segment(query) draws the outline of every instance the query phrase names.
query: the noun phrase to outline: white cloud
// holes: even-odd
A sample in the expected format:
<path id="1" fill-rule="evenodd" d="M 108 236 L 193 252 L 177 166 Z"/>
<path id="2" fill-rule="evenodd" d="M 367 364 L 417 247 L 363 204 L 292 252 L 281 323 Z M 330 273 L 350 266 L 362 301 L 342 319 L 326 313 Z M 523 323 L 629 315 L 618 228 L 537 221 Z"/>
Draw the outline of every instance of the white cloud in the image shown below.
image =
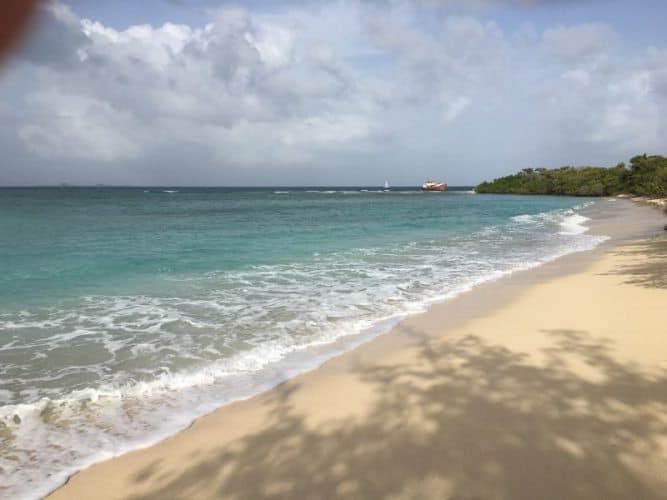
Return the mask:
<path id="1" fill-rule="evenodd" d="M 558 60 L 566 64 L 577 63 L 600 55 L 608 51 L 615 37 L 614 31 L 608 25 L 600 23 L 587 23 L 573 26 L 559 26 L 545 30 L 543 37 L 543 44 L 546 50 Z"/>
<path id="2" fill-rule="evenodd" d="M 77 67 L 57 71 L 39 66 L 35 72 L 41 81 L 36 92 L 27 96 L 29 116 L 20 127 L 20 136 L 31 149 L 40 155 L 111 160 L 147 154 L 165 141 L 178 141 L 207 145 L 224 160 L 235 159 L 244 164 L 309 160 L 317 148 L 345 148 L 348 143 L 354 148 L 371 134 L 373 117 L 366 115 L 373 106 L 363 102 L 369 98 L 353 90 L 346 80 L 349 71 L 324 42 L 296 53 L 294 46 L 295 33 L 287 28 L 253 16 L 245 9 L 224 7 L 217 12 L 211 23 L 201 28 L 170 24 L 155 28 L 147 25 L 135 26 L 119 31 L 90 20 L 82 20 L 76 27 L 68 17 L 66 28 L 84 34 L 88 43 L 76 49 L 80 55 Z M 59 24 L 62 20 L 55 15 L 49 22 Z M 286 158 L 276 158 L 287 151 Z"/>
<path id="3" fill-rule="evenodd" d="M 647 52 L 646 62 L 646 66 L 652 69 L 650 72 L 649 85 L 652 92 L 659 98 L 667 98 L 667 49 L 663 49 L 661 50 L 654 47 L 650 47 Z"/>
<path id="4" fill-rule="evenodd" d="M 198 157 L 203 165 L 199 181 L 182 174 L 184 182 L 221 182 L 223 170 L 252 171 L 338 165 L 362 176 L 364 171 L 346 164 L 352 158 L 362 158 L 369 170 L 376 164 L 402 171 L 405 162 L 421 165 L 425 174 L 445 156 L 504 170 L 482 175 L 487 178 L 517 166 L 508 162 L 558 163 L 564 153 L 583 162 L 620 160 L 637 151 L 652 151 L 665 142 L 666 51 L 653 47 L 640 57 L 623 55 L 616 48 L 621 37 L 609 26 L 595 23 L 552 27 L 540 34 L 532 23 L 524 23 L 515 33 L 506 33 L 497 22 L 468 15 L 450 15 L 447 9 L 405 1 L 367 2 L 348 0 L 338 2 L 288 3 L 267 13 L 232 6 L 216 10 L 205 25 L 193 26 L 171 22 L 161 26 L 139 25 L 117 30 L 97 20 L 80 19 L 62 3 L 48 3 L 41 30 L 28 44 L 1 87 L 0 119 L 13 124 L 19 142 L 32 153 L 35 163 L 81 161 L 102 181 L 114 164 L 133 165 L 138 179 L 151 183 L 155 165 L 174 160 L 163 169 L 178 172 L 179 150 Z M 461 178 L 452 182 L 472 182 L 480 178 Z M 504 162 L 495 160 L 499 151 L 506 155 Z M 522 158 L 529 149 L 535 156 Z M 405 159 L 406 151 L 418 158 Z"/>
<path id="5" fill-rule="evenodd" d="M 664 141 L 663 108 L 656 99 L 652 91 L 652 84 L 661 70 L 646 59 L 633 61 L 615 59 L 601 64 L 591 63 L 564 71 L 558 80 L 545 85 L 543 97 L 549 104 L 545 119 L 554 124 L 554 141 L 557 146 L 577 153 L 586 150 L 595 154 L 603 150 L 615 155 L 620 161 L 633 152 L 650 151 L 659 151 Z"/>
<path id="6" fill-rule="evenodd" d="M 456 117 L 460 115 L 470 103 L 469 99 L 463 96 L 459 96 L 447 103 L 444 112 L 444 119 L 447 121 L 453 121 Z"/>
<path id="7" fill-rule="evenodd" d="M 140 137 L 132 136 L 130 132 L 136 131 L 136 123 L 129 112 L 115 110 L 105 101 L 93 98 L 61 94 L 57 91 L 45 91 L 32 94 L 28 100 L 29 108 L 33 108 L 39 116 L 48 115 L 49 120 L 37 120 L 26 123 L 19 128 L 19 135 L 31 149 L 47 158 L 62 156 L 72 158 L 100 160 L 105 162 L 139 156 L 141 148 Z"/>

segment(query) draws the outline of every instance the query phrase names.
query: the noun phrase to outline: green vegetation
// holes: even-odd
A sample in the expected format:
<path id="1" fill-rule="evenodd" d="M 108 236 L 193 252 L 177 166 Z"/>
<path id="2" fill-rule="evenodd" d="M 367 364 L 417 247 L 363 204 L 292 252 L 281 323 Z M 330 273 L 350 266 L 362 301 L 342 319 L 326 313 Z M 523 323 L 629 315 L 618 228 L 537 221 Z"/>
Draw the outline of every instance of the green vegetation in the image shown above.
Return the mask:
<path id="1" fill-rule="evenodd" d="M 645 154 L 631 158 L 629 168 L 623 162 L 612 168 L 596 167 L 563 167 L 554 169 L 536 168 L 526 168 L 516 174 L 498 178 L 491 182 L 483 182 L 474 189 L 478 193 L 543 194 L 585 196 L 609 196 L 623 193 L 653 197 L 667 197 L 667 158 L 657 155 L 649 156 Z"/>

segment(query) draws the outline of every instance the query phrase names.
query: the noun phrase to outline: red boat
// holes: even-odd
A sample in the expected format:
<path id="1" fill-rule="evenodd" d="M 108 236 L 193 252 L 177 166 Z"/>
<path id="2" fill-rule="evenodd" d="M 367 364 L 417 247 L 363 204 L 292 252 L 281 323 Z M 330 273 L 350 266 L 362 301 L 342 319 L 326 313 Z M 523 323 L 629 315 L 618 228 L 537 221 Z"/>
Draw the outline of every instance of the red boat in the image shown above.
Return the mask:
<path id="1" fill-rule="evenodd" d="M 429 179 L 421 185 L 421 191 L 427 191 L 442 192 L 447 189 L 447 183 L 440 183 Z"/>

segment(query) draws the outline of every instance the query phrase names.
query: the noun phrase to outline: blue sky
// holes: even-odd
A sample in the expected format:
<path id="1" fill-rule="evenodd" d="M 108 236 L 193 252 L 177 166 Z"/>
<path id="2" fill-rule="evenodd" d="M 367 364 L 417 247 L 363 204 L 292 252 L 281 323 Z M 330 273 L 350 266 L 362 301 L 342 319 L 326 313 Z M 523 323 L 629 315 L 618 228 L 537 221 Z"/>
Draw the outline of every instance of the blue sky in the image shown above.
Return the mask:
<path id="1" fill-rule="evenodd" d="M 661 27 L 667 8 L 657 1 L 631 2 L 596 0 L 379 0 L 218 2 L 211 0 L 166 0 L 128 1 L 61 0 L 46 2 L 38 25 L 0 76 L 0 144 L 8 154 L 0 167 L 0 185 L 70 183 L 230 185 L 344 184 L 375 185 L 388 178 L 393 185 L 416 185 L 427 177 L 441 178 L 452 184 L 469 185 L 528 166 L 557 166 L 565 164 L 615 164 L 641 152 L 662 153 L 667 140 L 667 39 Z"/>
<path id="2" fill-rule="evenodd" d="M 538 29 L 544 29 L 557 24 L 571 25 L 586 22 L 605 22 L 630 35 L 626 40 L 627 45 L 664 44 L 667 38 L 667 32 L 664 28 L 665 3 L 661 0 L 649 0 L 634 2 L 623 0 L 566 0 L 540 3 L 520 2 L 510 4 L 502 2 L 483 8 L 466 8 L 464 1 L 450 10 L 455 13 L 476 14 L 483 18 L 493 20 L 509 31 L 517 30 L 522 24 L 530 22 Z M 149 24 L 158 25 L 168 22 L 174 22 L 197 25 L 206 23 L 209 19 L 207 12 L 223 5 L 240 5 L 257 12 L 273 12 L 281 10 L 281 1 L 260 0 L 246 1 L 185 0 L 117 0 L 113 2 L 102 2 L 98 0 L 73 0 L 68 3 L 80 16 L 96 19 L 116 29 L 123 29 L 136 24 Z"/>

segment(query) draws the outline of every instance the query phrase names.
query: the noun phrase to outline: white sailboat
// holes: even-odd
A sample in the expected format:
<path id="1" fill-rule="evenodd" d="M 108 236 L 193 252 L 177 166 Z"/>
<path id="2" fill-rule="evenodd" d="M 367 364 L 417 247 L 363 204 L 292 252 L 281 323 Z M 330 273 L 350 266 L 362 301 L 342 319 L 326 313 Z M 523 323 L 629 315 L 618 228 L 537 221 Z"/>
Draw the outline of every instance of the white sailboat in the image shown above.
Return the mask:
<path id="1" fill-rule="evenodd" d="M 389 191 L 390 187 L 388 180 L 385 180 L 384 185 L 384 189 L 385 191 Z"/>

